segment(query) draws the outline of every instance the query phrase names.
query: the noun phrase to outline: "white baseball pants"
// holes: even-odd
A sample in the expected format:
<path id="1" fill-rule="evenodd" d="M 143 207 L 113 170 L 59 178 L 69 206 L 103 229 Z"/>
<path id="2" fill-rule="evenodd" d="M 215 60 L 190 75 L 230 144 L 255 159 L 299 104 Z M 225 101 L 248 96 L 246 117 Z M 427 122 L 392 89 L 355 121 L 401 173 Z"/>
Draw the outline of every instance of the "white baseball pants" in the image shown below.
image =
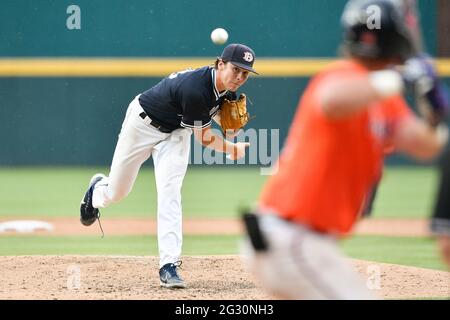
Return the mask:
<path id="1" fill-rule="evenodd" d="M 157 191 L 157 223 L 158 243 L 160 258 L 160 267 L 167 263 L 172 263 L 180 259 L 182 244 L 182 217 L 181 190 L 189 159 L 191 129 L 178 129 L 170 133 L 164 133 L 149 124 L 138 115 L 143 111 L 137 96 L 128 107 L 115 150 L 109 175 L 106 179 L 101 180 L 95 187 L 93 195 L 93 206 L 97 208 L 104 208 L 113 203 L 118 202 L 127 196 L 132 189 L 141 165 L 151 156 L 153 157 Z"/>
<path id="2" fill-rule="evenodd" d="M 315 232 L 304 227 L 281 219 L 274 215 L 261 215 L 259 219 L 261 230 L 270 248 L 263 252 L 256 252 L 248 240 L 241 245 L 242 257 L 246 266 L 261 284 L 265 288 L 273 294 L 284 299 L 342 300 L 347 299 L 375 299 L 375 297 L 344 256 L 340 252 L 335 240 L 329 236 Z"/>

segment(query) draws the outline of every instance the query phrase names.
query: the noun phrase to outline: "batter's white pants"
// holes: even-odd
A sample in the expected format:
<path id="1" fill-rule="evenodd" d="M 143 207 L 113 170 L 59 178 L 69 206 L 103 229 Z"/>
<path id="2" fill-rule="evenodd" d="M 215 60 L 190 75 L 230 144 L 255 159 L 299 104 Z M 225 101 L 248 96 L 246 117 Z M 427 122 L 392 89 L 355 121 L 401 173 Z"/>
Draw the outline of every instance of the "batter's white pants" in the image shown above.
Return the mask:
<path id="1" fill-rule="evenodd" d="M 334 239 L 329 236 L 312 231 L 300 225 L 288 222 L 273 215 L 261 215 L 259 219 L 262 232 L 268 242 L 269 250 L 264 252 L 256 252 L 249 241 L 244 241 L 241 247 L 242 255 L 244 264 L 266 290 L 283 299 L 341 300 L 346 299 L 375 299 L 375 297 L 348 261 L 340 251 Z"/>
<path id="2" fill-rule="evenodd" d="M 128 107 L 115 150 L 109 175 L 106 179 L 102 179 L 96 186 L 93 195 L 93 206 L 97 208 L 104 208 L 113 203 L 118 202 L 127 196 L 132 189 L 141 165 L 151 156 L 153 157 L 157 191 L 157 223 L 158 243 L 160 258 L 160 267 L 167 263 L 172 263 L 180 259 L 182 244 L 182 216 L 181 193 L 182 183 L 187 169 L 189 157 L 191 129 L 178 129 L 169 134 L 161 132 L 149 124 L 138 115 L 143 111 L 137 96 Z"/>

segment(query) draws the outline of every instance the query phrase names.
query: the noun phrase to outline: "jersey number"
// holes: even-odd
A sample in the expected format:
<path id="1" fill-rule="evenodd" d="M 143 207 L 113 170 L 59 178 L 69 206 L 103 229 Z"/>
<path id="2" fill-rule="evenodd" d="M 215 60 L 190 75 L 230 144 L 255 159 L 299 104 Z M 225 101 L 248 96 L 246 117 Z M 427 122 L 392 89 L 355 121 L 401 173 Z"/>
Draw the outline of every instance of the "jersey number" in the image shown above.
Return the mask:
<path id="1" fill-rule="evenodd" d="M 178 75 L 193 71 L 195 70 L 191 68 L 187 68 L 187 69 L 182 71 L 176 72 L 173 73 L 169 75 L 169 79 L 173 79 L 177 77 Z"/>

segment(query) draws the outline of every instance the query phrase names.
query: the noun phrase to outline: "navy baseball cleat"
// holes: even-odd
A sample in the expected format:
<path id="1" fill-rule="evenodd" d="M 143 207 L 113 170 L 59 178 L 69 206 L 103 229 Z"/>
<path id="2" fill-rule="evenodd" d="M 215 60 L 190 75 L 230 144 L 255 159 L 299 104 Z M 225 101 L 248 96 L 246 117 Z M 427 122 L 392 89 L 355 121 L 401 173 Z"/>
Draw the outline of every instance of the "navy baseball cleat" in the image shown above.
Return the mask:
<path id="1" fill-rule="evenodd" d="M 185 282 L 181 279 L 177 273 L 176 269 L 181 265 L 181 261 L 177 261 L 179 262 L 165 264 L 159 271 L 160 279 L 160 283 L 161 287 L 172 288 L 185 288 L 186 286 Z"/>
<path id="2" fill-rule="evenodd" d="M 93 176 L 90 181 L 88 189 L 85 194 L 81 202 L 80 209 L 80 220 L 83 225 L 88 226 L 92 225 L 99 217 L 99 210 L 93 207 L 92 203 L 93 191 L 96 184 L 101 180 L 107 176 L 98 173 Z"/>

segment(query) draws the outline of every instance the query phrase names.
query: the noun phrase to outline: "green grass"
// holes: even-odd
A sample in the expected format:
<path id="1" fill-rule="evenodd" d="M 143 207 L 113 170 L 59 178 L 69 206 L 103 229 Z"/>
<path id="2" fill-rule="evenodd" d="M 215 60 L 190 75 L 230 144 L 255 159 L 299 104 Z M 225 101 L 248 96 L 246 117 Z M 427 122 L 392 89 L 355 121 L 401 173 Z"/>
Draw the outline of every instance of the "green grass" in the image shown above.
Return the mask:
<path id="1" fill-rule="evenodd" d="M 435 240 L 430 238 L 414 237 L 396 237 L 374 236 L 355 236 L 342 241 L 340 245 L 345 253 L 350 256 L 358 259 L 389 263 L 427 268 L 431 269 L 448 270 L 441 260 Z"/>
<path id="2" fill-rule="evenodd" d="M 73 236 L 61 237 L 31 236 L 4 236 L 0 237 L 0 256 L 7 255 L 65 255 L 69 254 L 92 255 L 158 255 L 156 236 L 110 236 L 106 235 L 104 238 L 92 236 Z M 183 243 L 183 255 L 218 255 L 237 254 L 238 250 L 238 236 L 184 236 Z"/>
<path id="3" fill-rule="evenodd" d="M 384 173 L 382 181 L 375 203 L 373 216 L 377 218 L 393 218 L 428 217 L 431 213 L 436 190 L 437 176 L 436 170 L 432 168 L 418 167 L 389 167 Z"/>
<path id="4" fill-rule="evenodd" d="M 158 255 L 156 236 L 106 236 L 105 238 L 88 236 L 68 237 L 24 236 L 0 236 L 0 255 L 58 255 L 77 254 L 84 255 L 88 254 L 97 255 Z M 339 243 L 343 250 L 350 257 L 359 259 L 442 270 L 446 270 L 444 265 L 441 261 L 437 251 L 435 241 L 427 238 L 391 237 L 357 236 Z M 240 236 L 228 236 L 207 235 L 203 236 L 184 236 L 183 255 L 213 255 L 238 254 Z"/>
<path id="5" fill-rule="evenodd" d="M 78 216 L 79 203 L 91 176 L 98 171 L 108 173 L 108 168 L 1 168 L 0 173 L 0 217 L 31 217 Z M 261 176 L 258 168 L 197 168 L 193 167 L 188 170 L 182 190 L 184 217 L 236 217 L 239 206 L 252 206 L 256 201 L 267 176 Z M 374 217 L 425 217 L 429 216 L 435 190 L 436 174 L 433 169 L 422 167 L 389 167 L 386 171 L 375 205 Z M 156 191 L 153 170 L 146 166 L 140 172 L 133 190 L 125 200 L 101 211 L 104 217 L 145 216 L 156 217 Z"/>
<path id="6" fill-rule="evenodd" d="M 67 216 L 77 216 L 79 212 L 79 203 L 85 191 L 90 178 L 96 172 L 109 173 L 107 168 L 14 168 L 12 169 L 0 169 L 0 216 L 42 217 Z M 241 205 L 250 205 L 256 199 L 265 176 L 259 175 L 259 168 L 225 169 L 205 169 L 189 168 L 183 186 L 183 208 L 185 217 L 223 217 L 236 215 L 237 208 Z M 153 169 L 144 167 L 139 174 L 131 194 L 121 202 L 101 211 L 105 217 L 129 216 L 156 216 L 156 189 Z"/>

